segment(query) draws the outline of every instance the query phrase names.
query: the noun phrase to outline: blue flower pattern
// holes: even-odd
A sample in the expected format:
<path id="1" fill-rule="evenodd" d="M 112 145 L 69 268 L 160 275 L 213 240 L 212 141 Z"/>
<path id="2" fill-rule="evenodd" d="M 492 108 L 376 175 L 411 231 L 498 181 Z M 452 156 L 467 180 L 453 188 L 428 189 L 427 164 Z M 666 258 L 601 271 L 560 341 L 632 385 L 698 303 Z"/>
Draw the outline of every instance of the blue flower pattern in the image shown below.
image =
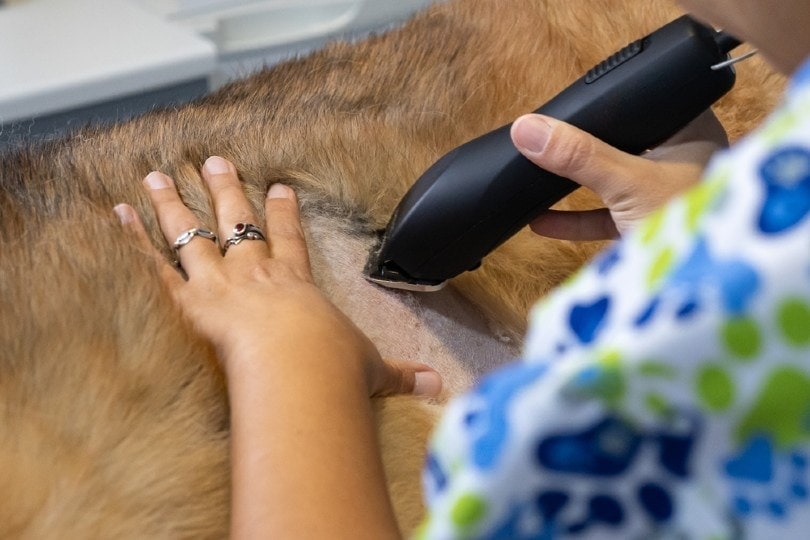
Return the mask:
<path id="1" fill-rule="evenodd" d="M 754 134 L 714 162 L 709 172 L 726 183 L 721 204 L 706 204 L 697 231 L 683 225 L 690 194 L 671 203 L 662 217 L 662 230 L 649 238 L 634 233 L 602 254 L 574 280 L 547 299 L 545 307 L 532 321 L 533 357 L 493 373 L 453 404 L 458 414 L 446 416 L 429 451 L 425 472 L 430 511 L 419 535 L 424 538 L 616 538 L 665 537 L 718 538 L 739 536 L 789 538 L 805 536 L 810 527 L 810 417 L 802 417 L 804 396 L 781 396 L 774 382 L 810 377 L 810 62 L 796 73 L 781 115 L 791 115 L 793 121 L 774 139 L 775 123 Z M 669 247 L 674 256 L 645 295 L 627 295 L 627 287 L 641 288 L 656 249 Z M 456 511 L 472 501 L 475 512 Z M 734 154 L 758 156 L 752 163 Z M 757 197 L 737 197 L 739 193 L 758 193 Z M 795 415 L 783 422 L 769 421 Z"/>

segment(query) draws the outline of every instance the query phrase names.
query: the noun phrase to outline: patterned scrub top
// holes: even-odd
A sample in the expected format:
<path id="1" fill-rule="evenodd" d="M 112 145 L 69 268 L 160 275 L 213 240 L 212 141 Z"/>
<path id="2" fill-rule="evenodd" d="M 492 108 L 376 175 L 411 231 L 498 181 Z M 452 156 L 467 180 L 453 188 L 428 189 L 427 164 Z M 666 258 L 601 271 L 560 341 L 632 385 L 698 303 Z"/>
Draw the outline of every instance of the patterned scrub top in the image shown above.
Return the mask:
<path id="1" fill-rule="evenodd" d="M 810 146 L 810 65 L 808 61 L 794 76 L 783 104 L 759 130 L 712 160 L 703 182 L 653 215 L 533 309 L 524 359 L 489 375 L 475 389 L 451 402 L 431 443 L 424 475 L 429 514 L 417 533 L 417 538 L 756 538 L 777 539 L 810 538 Z"/>

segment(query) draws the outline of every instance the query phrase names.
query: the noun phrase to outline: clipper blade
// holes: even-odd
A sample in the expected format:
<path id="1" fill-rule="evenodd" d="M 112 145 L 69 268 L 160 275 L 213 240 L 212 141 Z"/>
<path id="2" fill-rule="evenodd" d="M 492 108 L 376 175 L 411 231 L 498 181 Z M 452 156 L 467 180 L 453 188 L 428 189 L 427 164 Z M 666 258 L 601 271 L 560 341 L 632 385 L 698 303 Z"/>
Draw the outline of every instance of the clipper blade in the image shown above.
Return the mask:
<path id="1" fill-rule="evenodd" d="M 385 241 L 385 232 L 380 232 L 375 243 L 371 248 L 367 262 L 363 272 L 366 279 L 381 286 L 388 288 L 420 292 L 434 292 L 442 289 L 447 281 L 422 280 L 411 277 L 392 261 L 385 261 L 380 258 Z"/>

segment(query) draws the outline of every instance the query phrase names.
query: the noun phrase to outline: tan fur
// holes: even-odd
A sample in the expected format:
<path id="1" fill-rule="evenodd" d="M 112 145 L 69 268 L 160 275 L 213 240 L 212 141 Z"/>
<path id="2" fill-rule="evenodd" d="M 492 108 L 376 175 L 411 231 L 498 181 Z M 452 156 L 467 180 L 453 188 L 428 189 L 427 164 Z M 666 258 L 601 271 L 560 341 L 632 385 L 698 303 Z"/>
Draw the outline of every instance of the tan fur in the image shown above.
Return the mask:
<path id="1" fill-rule="evenodd" d="M 0 412 L 4 417 L 0 441 L 0 484 L 6 500 L 0 507 L 0 537 L 40 538 L 219 537 L 228 535 L 228 411 L 224 385 L 210 349 L 194 335 L 171 302 L 147 256 L 137 250 L 110 212 L 115 203 L 130 202 L 144 215 L 155 243 L 169 255 L 139 181 L 155 168 L 175 177 L 185 200 L 210 228 L 215 222 L 198 170 L 206 156 L 217 153 L 234 161 L 259 215 L 266 187 L 279 180 L 293 185 L 300 195 L 316 273 L 329 294 L 359 314 L 366 297 L 344 294 L 349 278 L 358 278 L 357 253 L 338 274 L 324 255 L 367 245 L 374 229 L 381 228 L 409 184 L 445 150 L 535 108 L 607 54 L 677 15 L 677 10 L 666 0 L 458 0 L 433 6 L 398 30 L 354 44 L 336 43 L 302 60 L 289 62 L 229 86 L 193 105 L 156 113 L 106 129 L 85 129 L 63 140 L 9 153 L 0 165 Z M 475 330 L 496 351 L 498 338 L 521 336 L 528 306 L 577 268 L 598 246 L 543 240 L 524 233 L 488 257 L 481 270 L 456 279 L 456 289 L 482 309 L 490 330 Z M 403 531 L 412 530 L 422 513 L 417 479 L 425 442 L 441 404 L 396 397 L 378 403 L 380 433 L 392 494 Z M 716 109 L 734 140 L 751 129 L 775 103 L 783 82 L 758 60 L 740 66 L 738 87 Z M 440 306 L 418 297 L 388 293 L 392 302 L 427 321 Z M 445 354 L 457 360 L 461 349 L 451 343 L 453 314 L 441 314 L 442 328 L 413 329 L 449 340 Z M 597 205 L 595 198 L 582 190 L 561 204 L 562 208 Z M 455 366 L 473 379 L 489 364 Z M 473 308 L 456 298 L 460 310 L 475 317 Z M 484 358 L 493 365 L 509 358 Z"/>

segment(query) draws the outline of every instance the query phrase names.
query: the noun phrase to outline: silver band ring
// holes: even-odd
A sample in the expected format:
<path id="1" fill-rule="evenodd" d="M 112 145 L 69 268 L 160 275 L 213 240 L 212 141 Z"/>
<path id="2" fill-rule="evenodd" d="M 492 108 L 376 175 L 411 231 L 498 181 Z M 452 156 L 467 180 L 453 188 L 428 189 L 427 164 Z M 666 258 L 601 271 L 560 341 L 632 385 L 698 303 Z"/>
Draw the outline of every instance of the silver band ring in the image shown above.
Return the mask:
<path id="1" fill-rule="evenodd" d="M 173 245 L 173 247 L 176 251 L 187 244 L 197 236 L 211 240 L 216 243 L 217 237 L 214 233 L 206 229 L 198 228 L 191 228 L 184 231 L 178 235 Z"/>
<path id="2" fill-rule="evenodd" d="M 223 248 L 223 253 L 227 252 L 230 246 L 238 244 L 244 240 L 266 240 L 265 236 L 261 229 L 255 225 L 248 223 L 237 223 L 233 229 L 233 236 L 226 239 Z"/>

